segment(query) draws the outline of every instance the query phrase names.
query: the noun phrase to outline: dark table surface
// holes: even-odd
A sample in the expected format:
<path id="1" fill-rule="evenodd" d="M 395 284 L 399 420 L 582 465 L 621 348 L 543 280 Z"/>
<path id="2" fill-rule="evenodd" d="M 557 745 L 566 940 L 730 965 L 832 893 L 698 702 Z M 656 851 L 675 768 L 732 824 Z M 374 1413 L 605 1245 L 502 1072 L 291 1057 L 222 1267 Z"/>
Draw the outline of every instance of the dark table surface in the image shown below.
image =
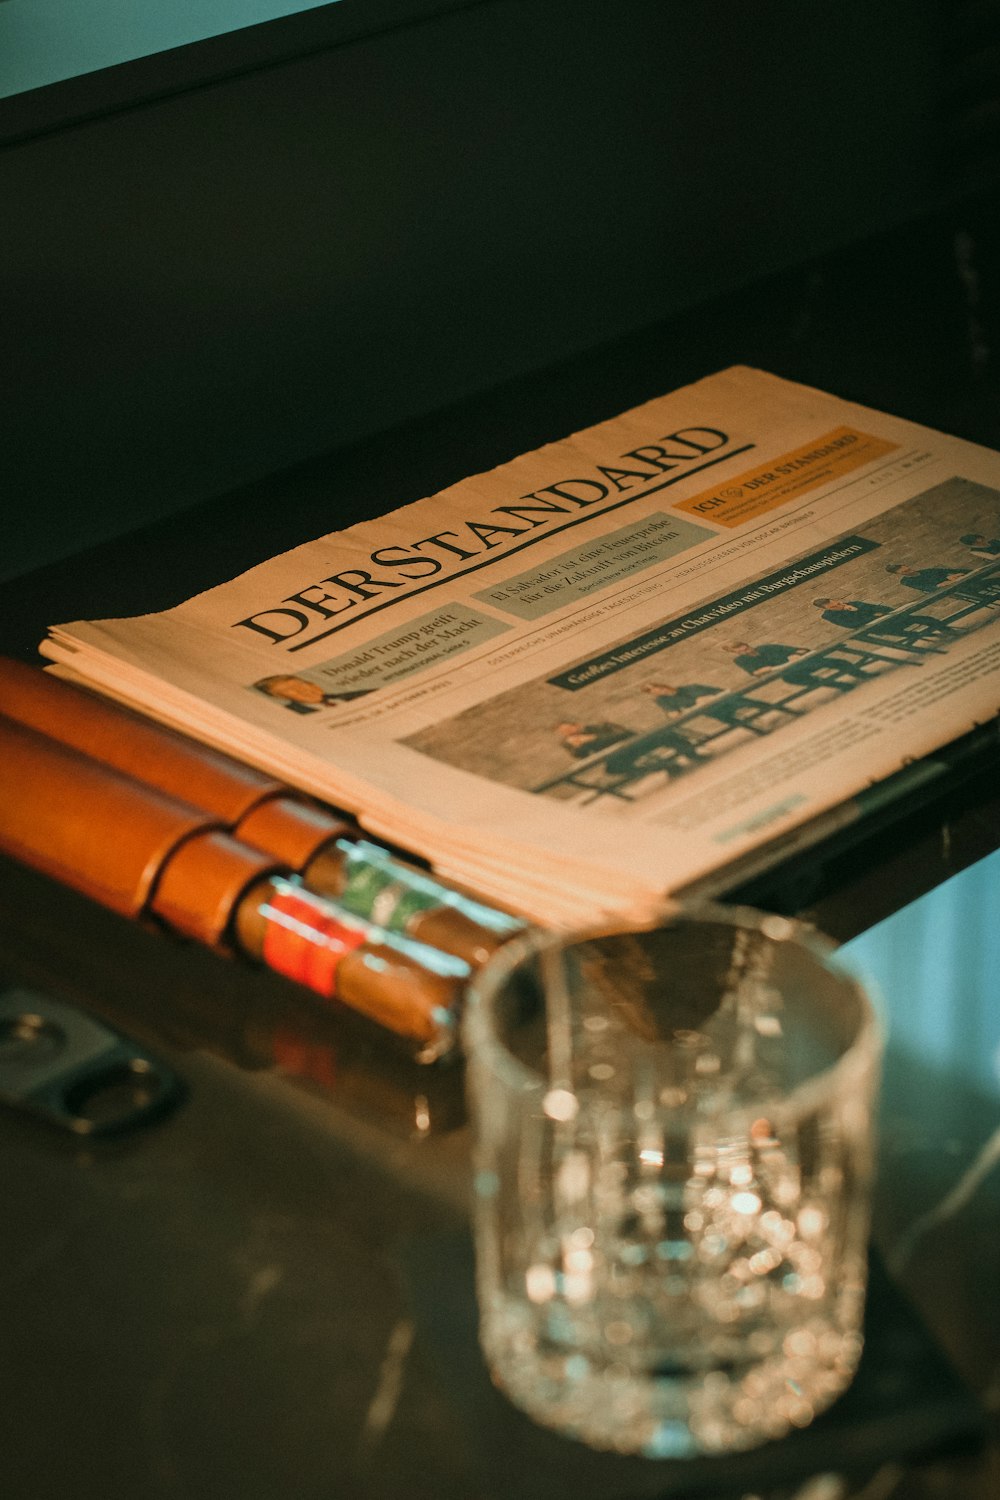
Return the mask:
<path id="1" fill-rule="evenodd" d="M 1000 1468 L 987 1431 L 998 1404 L 996 1059 L 971 1074 L 909 1044 L 907 994 L 892 995 L 874 1238 L 885 1262 L 873 1298 L 872 1363 L 853 1406 L 807 1444 L 779 1444 L 758 1460 L 708 1473 L 600 1457 L 523 1425 L 485 1385 L 475 1351 L 468 1244 L 468 1148 L 460 1069 L 420 1070 L 365 1027 L 274 976 L 125 922 L 10 862 L 0 862 L 0 981 L 69 1000 L 125 1031 L 173 1067 L 185 1085 L 182 1100 L 156 1123 L 106 1141 L 82 1141 L 9 1111 L 2 1114 L 0 1458 L 4 1497 L 293 1500 L 362 1496 L 478 1500 L 496 1496 L 703 1493 L 810 1500 L 981 1497 L 997 1492 Z M 992 346 L 1000 331 L 1000 214 L 986 198 L 974 200 L 554 369 L 4 586 L 0 648 L 30 661 L 48 622 L 159 609 L 312 535 L 412 499 L 726 364 L 747 362 L 990 445 L 1000 446 L 1000 382 Z M 853 938 L 966 869 L 988 916 L 962 939 L 982 960 L 984 935 L 997 930 L 998 738 L 993 724 L 937 756 L 943 770 L 839 836 L 724 893 L 810 919 L 839 939 Z M 949 1025 L 971 1050 L 998 1047 L 988 976 L 957 1000 Z"/>

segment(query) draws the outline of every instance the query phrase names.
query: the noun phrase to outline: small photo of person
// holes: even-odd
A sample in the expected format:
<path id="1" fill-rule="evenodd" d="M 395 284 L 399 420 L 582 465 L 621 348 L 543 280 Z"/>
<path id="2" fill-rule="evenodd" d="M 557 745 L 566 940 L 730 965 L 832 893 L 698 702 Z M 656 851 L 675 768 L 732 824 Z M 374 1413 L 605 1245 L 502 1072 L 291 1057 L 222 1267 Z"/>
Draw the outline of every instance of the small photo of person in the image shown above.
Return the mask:
<path id="1" fill-rule="evenodd" d="M 885 571 L 907 587 L 923 592 L 932 592 L 938 588 L 953 585 L 968 576 L 970 569 L 958 569 L 941 566 L 932 566 L 919 569 L 900 563 L 886 564 Z"/>
<path id="2" fill-rule="evenodd" d="M 1000 555 L 1000 538 L 988 538 L 985 534 L 972 532 L 961 536 L 960 541 L 963 545 L 971 549 L 975 554 L 991 559 Z"/>
<path id="3" fill-rule="evenodd" d="M 697 683 L 677 685 L 657 681 L 644 684 L 639 691 L 654 699 L 657 705 L 667 717 L 677 717 L 688 709 L 696 706 L 703 697 L 716 695 L 723 691 L 720 687 Z"/>
<path id="4" fill-rule="evenodd" d="M 276 700 L 289 711 L 300 714 L 311 714 L 325 707 L 330 707 L 367 696 L 373 690 L 367 689 L 328 692 L 312 680 L 293 674 L 277 674 L 260 679 L 253 684 L 254 689 Z"/>
<path id="5" fill-rule="evenodd" d="M 775 642 L 752 645 L 746 642 L 732 642 L 725 649 L 735 653 L 734 662 L 751 675 L 763 676 L 782 668 L 778 679 L 792 686 L 804 688 L 828 688 L 843 692 L 849 691 L 867 677 L 866 662 L 877 659 L 866 653 L 860 661 L 832 655 L 828 658 L 817 656 L 803 662 L 798 659 L 809 655 L 807 648 L 790 646 Z"/>
<path id="6" fill-rule="evenodd" d="M 736 665 L 752 675 L 763 675 L 782 665 L 808 654 L 807 648 L 772 642 L 754 644 L 744 641 L 734 641 L 724 644 L 723 649 L 733 654 Z"/>
<path id="7" fill-rule="evenodd" d="M 903 564 L 893 563 L 886 565 L 885 571 L 896 578 L 901 585 L 926 593 L 932 593 L 937 589 L 948 588 L 958 597 L 980 605 L 991 605 L 1000 603 L 1000 580 L 995 577 L 968 577 L 971 570 L 932 566 L 919 569 Z"/>
<path id="8" fill-rule="evenodd" d="M 917 635 L 957 637 L 959 633 L 934 616 L 911 613 L 882 624 L 883 616 L 894 614 L 892 606 L 861 600 L 846 600 L 823 597 L 813 600 L 813 606 L 822 612 L 824 621 L 852 630 L 868 628 L 870 637 L 882 637 L 890 642 L 902 636 Z"/>
<path id="9" fill-rule="evenodd" d="M 578 721 L 563 721 L 555 727 L 555 732 L 563 748 L 576 759 L 582 759 L 611 747 L 633 737 L 633 731 L 618 723 L 607 721 L 586 724 Z"/>

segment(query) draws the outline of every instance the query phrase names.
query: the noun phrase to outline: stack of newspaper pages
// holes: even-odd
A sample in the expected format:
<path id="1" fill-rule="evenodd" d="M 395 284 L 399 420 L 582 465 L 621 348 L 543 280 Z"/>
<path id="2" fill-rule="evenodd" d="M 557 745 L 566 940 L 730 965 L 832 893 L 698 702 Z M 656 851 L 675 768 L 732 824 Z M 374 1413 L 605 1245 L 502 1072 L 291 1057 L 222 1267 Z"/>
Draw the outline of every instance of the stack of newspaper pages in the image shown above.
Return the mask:
<path id="1" fill-rule="evenodd" d="M 712 891 L 732 869 L 751 870 L 855 814 L 869 788 L 1000 711 L 1000 455 L 751 369 L 731 368 L 365 524 L 304 544 L 159 615 L 54 626 L 42 648 L 58 671 L 273 773 L 356 816 L 366 830 L 427 860 L 442 875 L 542 924 L 575 925 L 608 915 L 642 918 L 683 887 Z"/>

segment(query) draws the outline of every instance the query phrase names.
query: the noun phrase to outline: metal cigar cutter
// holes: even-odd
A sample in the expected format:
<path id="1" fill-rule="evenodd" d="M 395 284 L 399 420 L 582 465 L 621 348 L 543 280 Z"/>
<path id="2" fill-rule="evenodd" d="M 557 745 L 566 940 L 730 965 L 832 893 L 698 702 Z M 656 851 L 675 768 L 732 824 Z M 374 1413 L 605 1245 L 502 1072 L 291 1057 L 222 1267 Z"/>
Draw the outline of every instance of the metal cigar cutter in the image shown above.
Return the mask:
<path id="1" fill-rule="evenodd" d="M 125 1037 L 77 1007 L 28 988 L 13 986 L 0 989 L 0 1104 L 26 1112 L 84 1138 L 123 1132 L 156 1117 L 175 1104 L 183 1092 L 181 1082 L 169 1068 Z"/>

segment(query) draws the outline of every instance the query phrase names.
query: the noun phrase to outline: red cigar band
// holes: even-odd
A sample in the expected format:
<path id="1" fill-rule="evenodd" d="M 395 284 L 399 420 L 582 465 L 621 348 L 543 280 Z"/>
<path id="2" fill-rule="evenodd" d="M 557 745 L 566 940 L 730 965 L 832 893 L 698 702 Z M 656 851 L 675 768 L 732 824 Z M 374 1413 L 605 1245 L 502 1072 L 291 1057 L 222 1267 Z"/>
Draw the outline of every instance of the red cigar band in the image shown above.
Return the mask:
<path id="1" fill-rule="evenodd" d="M 262 912 L 268 919 L 263 942 L 263 959 L 270 968 L 327 997 L 335 994 L 337 972 L 341 959 L 366 941 L 365 932 L 341 922 L 327 910 L 320 908 L 307 897 L 292 891 L 278 891 L 270 896 Z"/>

